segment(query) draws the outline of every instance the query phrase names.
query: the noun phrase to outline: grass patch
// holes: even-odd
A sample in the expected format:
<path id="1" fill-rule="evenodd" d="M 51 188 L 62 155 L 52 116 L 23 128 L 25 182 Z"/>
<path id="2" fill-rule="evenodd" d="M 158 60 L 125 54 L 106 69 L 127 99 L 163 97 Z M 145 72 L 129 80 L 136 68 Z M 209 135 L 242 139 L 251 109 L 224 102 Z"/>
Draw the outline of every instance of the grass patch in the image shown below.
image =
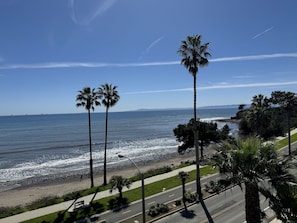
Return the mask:
<path id="1" fill-rule="evenodd" d="M 285 138 L 277 142 L 276 147 L 278 149 L 280 149 L 288 145 L 288 138 Z M 291 136 L 291 143 L 296 142 L 297 140 L 297 133 L 296 133 L 292 135 Z"/>

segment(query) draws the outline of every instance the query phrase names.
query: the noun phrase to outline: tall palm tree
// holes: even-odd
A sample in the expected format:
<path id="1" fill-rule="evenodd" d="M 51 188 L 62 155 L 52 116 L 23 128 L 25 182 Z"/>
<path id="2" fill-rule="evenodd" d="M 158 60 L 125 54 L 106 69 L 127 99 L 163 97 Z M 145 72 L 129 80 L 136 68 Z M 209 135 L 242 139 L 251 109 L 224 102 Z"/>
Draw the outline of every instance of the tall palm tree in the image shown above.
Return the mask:
<path id="1" fill-rule="evenodd" d="M 185 210 L 187 210 L 186 201 L 186 195 L 185 197 L 186 191 L 185 187 L 186 179 L 189 178 L 189 174 L 187 172 L 181 171 L 178 173 L 178 177 L 181 179 L 182 185 L 182 198 Z"/>
<path id="2" fill-rule="evenodd" d="M 101 97 L 96 93 L 95 88 L 91 89 L 90 87 L 86 87 L 79 91 L 79 93 L 76 98 L 77 103 L 76 106 L 79 107 L 84 107 L 88 112 L 88 116 L 89 136 L 89 145 L 90 161 L 89 159 L 90 165 L 90 172 L 91 184 L 91 188 L 94 187 L 93 170 L 92 148 L 91 131 L 91 117 L 90 110 L 94 110 L 95 109 L 94 106 L 98 106 L 101 105 L 99 101 L 96 101 Z"/>
<path id="3" fill-rule="evenodd" d="M 287 121 L 288 141 L 288 151 L 290 156 L 291 154 L 291 136 L 290 132 L 291 124 L 291 117 L 294 110 L 295 109 L 296 111 L 297 105 L 297 94 L 292 92 L 279 91 L 275 91 L 271 93 L 271 97 L 272 103 L 277 104 L 287 113 Z"/>
<path id="4" fill-rule="evenodd" d="M 213 222 L 213 221 L 204 203 L 201 189 L 200 174 L 200 170 L 199 168 L 200 164 L 199 153 L 199 144 L 197 124 L 196 101 L 196 82 L 198 70 L 199 67 L 203 67 L 207 65 L 209 60 L 206 58 L 212 55 L 208 51 L 208 47 L 209 43 L 202 44 L 201 39 L 201 35 L 195 35 L 193 36 L 189 36 L 181 42 L 181 45 L 178 52 L 182 57 L 181 62 L 193 77 L 194 99 L 194 139 L 195 143 L 196 163 L 196 183 L 198 198 L 197 202 L 200 201 L 203 208 L 208 218 L 209 222 Z"/>
<path id="5" fill-rule="evenodd" d="M 102 84 L 98 91 L 98 94 L 101 98 L 102 96 L 102 103 L 106 108 L 106 113 L 105 132 L 105 138 L 104 157 L 104 185 L 107 185 L 107 176 L 106 165 L 107 159 L 106 161 L 107 151 L 107 143 L 108 123 L 108 112 L 110 107 L 112 107 L 119 101 L 120 97 L 117 90 L 117 86 L 112 86 L 112 84 L 108 84 L 106 82 L 103 86 Z"/>
<path id="6" fill-rule="evenodd" d="M 271 144 L 265 144 L 259 139 L 255 137 L 251 137 L 244 140 L 240 139 L 233 143 L 225 142 L 218 149 L 217 147 L 218 153 L 214 154 L 212 159 L 215 166 L 219 168 L 219 171 L 223 178 L 219 182 L 223 186 L 237 185 L 243 188 L 242 185 L 244 183 L 245 195 L 246 219 L 247 223 L 257 223 L 261 222 L 263 216 L 261 211 L 260 204 L 259 193 L 262 193 L 266 197 L 270 199 L 270 202 L 277 203 L 283 202 L 281 190 L 283 190 L 284 186 L 289 186 L 290 182 L 295 182 L 294 176 L 290 175 L 283 162 L 279 156 L 275 147 Z"/>

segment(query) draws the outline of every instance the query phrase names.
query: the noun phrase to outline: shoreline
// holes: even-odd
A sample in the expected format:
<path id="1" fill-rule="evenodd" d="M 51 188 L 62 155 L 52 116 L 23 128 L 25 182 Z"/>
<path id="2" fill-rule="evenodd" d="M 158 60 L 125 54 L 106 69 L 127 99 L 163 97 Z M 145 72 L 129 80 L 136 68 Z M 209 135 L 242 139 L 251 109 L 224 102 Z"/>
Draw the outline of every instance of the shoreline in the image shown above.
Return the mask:
<path id="1" fill-rule="evenodd" d="M 88 175 L 82 175 L 78 174 L 70 177 L 64 178 L 49 179 L 42 181 L 38 182 L 28 183 L 24 185 L 20 185 L 17 187 L 0 192 L 0 207 L 8 207 L 25 206 L 35 201 L 48 197 L 60 197 L 66 194 L 89 188 L 90 186 L 90 179 Z M 176 167 L 181 164 L 181 162 L 191 161 L 195 160 L 195 153 L 192 149 L 191 151 L 183 155 L 177 153 L 162 156 L 157 160 L 151 160 L 146 162 L 138 163 L 137 164 L 139 168 L 142 172 L 146 172 L 149 170 L 159 168 L 166 166 Z M 122 165 L 118 166 L 114 165 L 107 167 L 107 175 L 108 181 L 114 175 L 120 175 L 126 178 L 132 177 L 138 174 L 138 170 L 134 167 L 132 163 L 127 163 L 127 165 Z M 95 186 L 103 185 L 103 170 L 98 169 L 94 171 L 94 180 Z"/>

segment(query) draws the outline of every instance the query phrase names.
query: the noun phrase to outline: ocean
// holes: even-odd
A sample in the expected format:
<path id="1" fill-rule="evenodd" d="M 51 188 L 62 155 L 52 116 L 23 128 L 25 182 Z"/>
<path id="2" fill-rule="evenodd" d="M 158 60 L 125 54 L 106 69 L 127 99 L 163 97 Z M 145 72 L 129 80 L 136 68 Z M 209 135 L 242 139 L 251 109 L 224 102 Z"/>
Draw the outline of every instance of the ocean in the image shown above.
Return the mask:
<path id="1" fill-rule="evenodd" d="M 87 112 L 76 114 L 38 115 L 10 116 L 0 116 L 0 191 L 9 188 L 15 187 L 29 180 L 31 182 L 41 179 L 54 179 L 57 177 L 65 177 L 77 174 L 87 174 L 89 170 L 88 118 Z M 119 159 L 118 154 L 124 155 L 136 162 L 147 162 L 158 159 L 162 157 L 177 153 L 178 144 L 173 133 L 173 129 L 179 124 L 186 124 L 193 116 L 193 109 L 180 109 L 178 110 L 155 110 L 120 112 L 109 112 L 108 144 L 107 149 L 107 165 L 125 165 L 128 161 L 124 159 Z M 105 113 L 100 113 L 92 112 L 91 116 L 92 130 L 92 146 L 94 165 L 95 170 L 102 169 L 103 165 L 105 122 Z M 237 113 L 237 108 L 224 108 L 222 109 L 198 109 L 197 116 L 202 120 L 209 121 L 224 118 L 229 118 Z M 227 123 L 234 134 L 238 128 L 237 124 L 231 123 Z M 222 127 L 225 123 L 218 122 L 218 128 Z"/>

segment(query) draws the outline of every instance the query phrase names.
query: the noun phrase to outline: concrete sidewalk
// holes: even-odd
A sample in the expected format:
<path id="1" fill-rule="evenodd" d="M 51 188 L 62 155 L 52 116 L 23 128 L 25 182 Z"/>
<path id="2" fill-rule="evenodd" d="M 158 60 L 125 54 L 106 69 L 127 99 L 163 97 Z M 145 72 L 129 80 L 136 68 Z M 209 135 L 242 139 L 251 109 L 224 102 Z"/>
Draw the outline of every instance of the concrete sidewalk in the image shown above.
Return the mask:
<path id="1" fill-rule="evenodd" d="M 0 219 L 0 223 L 16 223 L 28 220 L 49 214 L 60 211 L 66 210 L 72 204 L 74 200 L 69 200 L 71 201 L 64 202 L 57 204 L 38 209 L 11 216 L 6 218 Z M 196 165 L 192 165 L 183 168 L 177 169 L 167 173 L 151 177 L 144 180 L 145 185 L 149 184 L 168 178 L 172 177 L 177 176 L 180 171 L 190 172 L 191 171 L 196 169 Z M 111 193 L 107 190 L 105 191 L 98 192 L 94 200 L 96 200 L 113 195 L 118 193 Z M 141 187 L 141 181 L 136 181 L 131 184 L 130 189 L 125 188 L 122 192 L 126 191 Z M 94 194 L 92 194 L 87 196 L 79 198 L 77 201 L 84 201 L 85 204 L 88 204 L 91 200 L 93 198 Z"/>

